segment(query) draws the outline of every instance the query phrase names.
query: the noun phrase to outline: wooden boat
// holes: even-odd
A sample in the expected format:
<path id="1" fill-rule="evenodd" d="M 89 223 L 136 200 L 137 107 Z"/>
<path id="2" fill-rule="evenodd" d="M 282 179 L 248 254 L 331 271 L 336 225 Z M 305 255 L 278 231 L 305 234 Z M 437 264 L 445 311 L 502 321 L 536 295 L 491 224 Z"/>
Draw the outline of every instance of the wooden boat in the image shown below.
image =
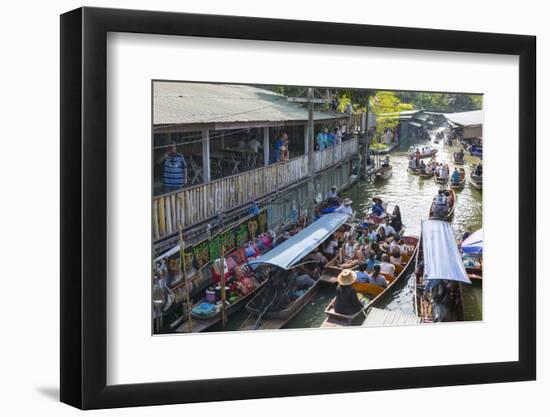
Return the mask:
<path id="1" fill-rule="evenodd" d="M 464 168 L 458 168 L 458 170 L 460 174 L 460 178 L 459 182 L 456 183 L 450 182 L 450 188 L 455 189 L 460 189 L 464 187 L 465 181 L 465 172 Z"/>
<path id="2" fill-rule="evenodd" d="M 431 323 L 435 321 L 464 321 L 464 312 L 462 290 L 462 284 L 472 284 L 464 267 L 461 255 L 458 250 L 452 229 L 449 223 L 438 220 L 422 221 L 420 243 L 416 255 L 414 285 L 415 283 L 415 305 L 416 313 L 422 323 Z M 435 297 L 439 288 L 430 285 L 430 279 L 444 286 L 447 303 L 438 304 Z M 441 256 L 442 252 L 446 256 Z M 436 279 L 434 274 L 438 274 Z"/>
<path id="3" fill-rule="evenodd" d="M 477 176 L 472 172 L 470 176 L 470 184 L 475 188 L 479 190 L 482 190 L 483 180 L 482 176 Z"/>
<path id="4" fill-rule="evenodd" d="M 408 172 L 413 175 L 419 175 L 420 170 L 417 167 L 416 169 L 414 168 L 408 167 L 407 169 L 407 173 Z"/>
<path id="5" fill-rule="evenodd" d="M 443 178 L 441 178 L 436 175 L 434 175 L 434 179 L 435 183 L 442 185 L 447 184 L 449 181 L 449 177 Z"/>
<path id="6" fill-rule="evenodd" d="M 464 159 L 458 159 L 458 152 L 454 152 L 453 155 L 453 160 L 454 164 L 459 165 L 464 165 L 465 163 Z"/>
<path id="7" fill-rule="evenodd" d="M 253 267 L 266 266 L 270 268 L 272 273 L 287 274 L 287 280 L 274 282 L 272 277 L 268 278 L 267 283 L 249 302 L 246 306 L 246 310 L 250 313 L 248 317 L 241 326 L 239 330 L 277 329 L 283 326 L 302 310 L 302 309 L 316 293 L 321 282 L 319 267 L 309 275 L 315 282 L 305 291 L 294 298 L 294 278 L 297 273 L 295 268 L 315 261 L 308 261 L 302 262 L 302 260 L 331 236 L 343 225 L 347 222 L 349 216 L 339 213 L 330 213 L 322 217 L 305 228 L 301 231 L 267 253 L 248 263 Z"/>
<path id="8" fill-rule="evenodd" d="M 379 168 L 379 169 L 375 171 L 375 175 L 376 179 L 385 180 L 389 179 L 392 175 L 392 167 L 391 165 L 389 166 L 383 166 Z"/>
<path id="9" fill-rule="evenodd" d="M 478 230 L 470 235 L 461 242 L 460 246 L 462 249 L 462 258 L 469 277 L 473 282 L 481 282 L 482 278 L 483 262 L 483 234 L 482 230 Z"/>
<path id="10" fill-rule="evenodd" d="M 433 149 L 429 147 L 423 149 L 419 149 L 419 157 L 423 159 L 423 158 L 427 158 L 432 157 L 436 155 L 438 151 L 437 149 Z M 416 149 L 415 147 L 411 147 L 409 148 L 408 157 L 412 156 L 416 157 Z"/>
<path id="11" fill-rule="evenodd" d="M 191 312 L 192 320 L 191 330 L 187 321 L 183 323 L 177 331 L 183 333 L 187 333 L 191 332 L 195 333 L 204 331 L 217 324 L 222 320 L 221 310 L 214 315 L 209 317 L 201 316 Z M 255 277 L 254 280 L 257 288 L 242 296 L 236 301 L 226 307 L 225 312 L 226 317 L 230 316 L 243 308 L 248 301 L 263 288 L 267 281 L 265 280 L 259 283 Z M 204 298 L 194 304 L 197 305 L 207 300 Z"/>
<path id="12" fill-rule="evenodd" d="M 333 285 L 337 285 L 337 277 L 342 270 L 340 263 L 338 259 L 334 259 L 334 260 L 326 264 L 323 269 L 320 280 L 325 283 Z M 418 239 L 414 237 L 404 236 L 400 238 L 403 239 L 405 245 L 415 248 Z M 408 259 L 408 255 L 403 255 L 403 257 Z"/>
<path id="13" fill-rule="evenodd" d="M 456 200 L 456 195 L 453 189 L 446 189 L 448 190 L 444 190 L 448 193 L 447 200 L 447 204 L 448 208 L 446 216 L 444 220 L 448 222 L 450 222 L 454 213 L 454 211 Z M 436 197 L 435 196 L 430 207 L 429 213 L 429 217 L 430 219 L 434 219 L 434 210 Z"/>
<path id="14" fill-rule="evenodd" d="M 467 256 L 463 253 L 463 260 L 465 264 L 465 268 L 468 276 L 472 282 L 481 282 L 483 274 L 482 272 L 483 268 L 483 262 L 481 257 L 471 256 L 473 255 Z M 475 259 L 474 263 L 471 261 Z"/>
<path id="15" fill-rule="evenodd" d="M 434 171 L 425 171 L 423 172 L 419 172 L 418 175 L 421 178 L 432 178 L 430 177 L 434 176 Z"/>
<path id="16" fill-rule="evenodd" d="M 402 255 L 405 262 L 401 265 L 396 265 L 397 278 L 391 275 L 383 274 L 389 284 L 386 288 L 381 287 L 373 284 L 356 282 L 352 285 L 358 294 L 362 294 L 364 298 L 364 308 L 351 315 L 340 314 L 334 311 L 335 297 L 329 304 L 325 310 L 327 318 L 321 327 L 332 327 L 336 324 L 343 326 L 350 326 L 366 313 L 367 310 L 377 305 L 385 294 L 391 292 L 391 288 L 411 274 L 414 268 L 419 239 L 415 237 L 408 236 L 403 238 L 407 242 L 406 244 L 414 247 L 412 255 Z"/>

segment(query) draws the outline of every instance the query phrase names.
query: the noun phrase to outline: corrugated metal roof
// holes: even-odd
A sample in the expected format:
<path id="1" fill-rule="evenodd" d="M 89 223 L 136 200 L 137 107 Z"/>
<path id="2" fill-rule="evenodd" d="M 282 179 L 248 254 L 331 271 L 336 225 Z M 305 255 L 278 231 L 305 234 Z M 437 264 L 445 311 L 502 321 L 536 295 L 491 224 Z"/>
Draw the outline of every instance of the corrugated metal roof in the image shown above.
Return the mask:
<path id="1" fill-rule="evenodd" d="M 461 112 L 453 113 L 442 113 L 448 120 L 457 125 L 465 127 L 468 126 L 475 126 L 483 124 L 483 110 L 476 110 L 474 111 Z"/>
<path id="2" fill-rule="evenodd" d="M 308 120 L 308 113 L 306 108 L 302 108 L 299 104 L 287 101 L 287 97 L 264 89 L 242 85 L 214 84 L 174 82 L 154 82 L 153 89 L 154 100 L 153 119 L 154 125 L 248 122 L 275 122 Z M 343 118 L 344 114 L 331 114 L 320 112 L 314 112 L 315 120 Z"/>

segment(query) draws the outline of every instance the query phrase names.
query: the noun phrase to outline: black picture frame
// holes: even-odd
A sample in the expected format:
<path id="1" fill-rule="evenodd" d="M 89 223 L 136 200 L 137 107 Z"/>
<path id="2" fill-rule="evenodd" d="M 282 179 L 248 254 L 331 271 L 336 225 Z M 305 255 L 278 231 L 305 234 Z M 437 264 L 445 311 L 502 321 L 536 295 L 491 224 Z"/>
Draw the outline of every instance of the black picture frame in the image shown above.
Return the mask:
<path id="1" fill-rule="evenodd" d="M 321 394 L 533 380 L 536 376 L 536 131 L 536 38 L 532 36 L 288 20 L 96 8 L 81 8 L 61 15 L 61 362 L 61 401 L 81 409 L 89 409 Z M 519 290 L 519 361 L 508 362 L 268 376 L 107 386 L 106 382 L 107 368 L 106 301 L 107 281 L 107 121 L 106 98 L 107 91 L 106 50 L 108 32 L 120 32 L 328 44 L 514 55 L 519 56 L 519 206 L 519 263 L 522 269 Z"/>

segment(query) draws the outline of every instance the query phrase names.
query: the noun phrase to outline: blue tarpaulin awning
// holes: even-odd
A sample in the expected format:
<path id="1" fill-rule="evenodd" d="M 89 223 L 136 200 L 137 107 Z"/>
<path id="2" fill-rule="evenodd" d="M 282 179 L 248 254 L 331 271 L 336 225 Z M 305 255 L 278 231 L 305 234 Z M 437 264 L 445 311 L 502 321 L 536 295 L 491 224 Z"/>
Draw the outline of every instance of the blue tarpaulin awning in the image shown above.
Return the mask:
<path id="1" fill-rule="evenodd" d="M 464 266 L 461 254 L 458 249 L 451 225 L 447 222 L 438 220 L 428 220 L 422 221 L 421 230 L 422 245 L 424 264 L 424 279 L 429 280 L 440 279 L 456 281 L 464 283 L 471 284 Z"/>
<path id="2" fill-rule="evenodd" d="M 260 257 L 248 262 L 253 267 L 259 264 L 267 264 L 279 267 L 279 268 L 288 269 L 297 263 L 334 233 L 342 225 L 348 220 L 349 216 L 345 214 L 337 213 L 331 213 L 322 216 L 316 221 L 305 228 L 300 232 L 285 241 Z"/>

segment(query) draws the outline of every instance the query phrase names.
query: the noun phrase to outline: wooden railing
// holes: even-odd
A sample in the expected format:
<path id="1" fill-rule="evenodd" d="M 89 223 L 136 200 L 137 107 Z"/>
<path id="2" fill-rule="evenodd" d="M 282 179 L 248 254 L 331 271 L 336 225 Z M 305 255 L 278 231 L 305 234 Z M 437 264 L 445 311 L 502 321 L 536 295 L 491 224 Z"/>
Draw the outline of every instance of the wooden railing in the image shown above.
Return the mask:
<path id="1" fill-rule="evenodd" d="M 153 201 L 153 239 L 157 240 L 177 232 L 180 222 L 183 228 L 215 216 L 219 213 L 224 212 L 248 203 L 280 188 L 297 182 L 307 177 L 308 173 L 308 157 L 304 155 L 286 162 L 282 162 L 220 179 L 204 184 L 198 185 L 155 197 Z M 357 152 L 357 139 L 352 139 L 341 144 L 315 153 L 314 167 L 316 172 L 327 168 Z"/>
<path id="2" fill-rule="evenodd" d="M 337 163 L 358 152 L 358 144 L 357 139 L 352 139 L 342 143 L 339 145 L 315 152 L 314 157 L 314 166 L 315 172 L 321 171 Z"/>

